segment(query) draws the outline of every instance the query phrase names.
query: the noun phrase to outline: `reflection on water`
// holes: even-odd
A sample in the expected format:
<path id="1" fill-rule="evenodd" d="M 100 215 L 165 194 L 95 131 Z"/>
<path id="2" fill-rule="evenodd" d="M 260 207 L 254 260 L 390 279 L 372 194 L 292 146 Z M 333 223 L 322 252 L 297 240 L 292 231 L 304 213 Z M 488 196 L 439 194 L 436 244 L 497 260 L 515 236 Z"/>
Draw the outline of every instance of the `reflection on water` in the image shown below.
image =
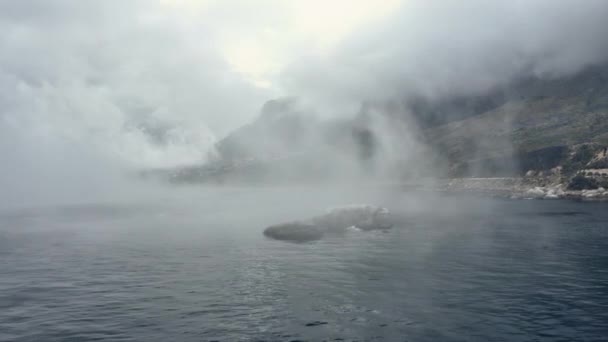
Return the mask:
<path id="1" fill-rule="evenodd" d="M 119 341 L 251 341 L 330 340 L 430 341 L 554 341 L 559 340 L 602 341 L 608 333 L 608 212 L 602 204 L 542 201 L 506 201 L 457 197 L 435 198 L 418 194 L 335 193 L 287 189 L 236 189 L 175 196 L 145 203 L 79 207 L 6 213 L 0 219 L 0 341 L 79 341 L 96 340 Z M 265 225 L 311 215 L 330 205 L 366 202 L 390 207 L 399 216 L 399 224 L 389 232 L 355 232 L 306 244 L 291 244 L 265 239 L 261 233 Z"/>

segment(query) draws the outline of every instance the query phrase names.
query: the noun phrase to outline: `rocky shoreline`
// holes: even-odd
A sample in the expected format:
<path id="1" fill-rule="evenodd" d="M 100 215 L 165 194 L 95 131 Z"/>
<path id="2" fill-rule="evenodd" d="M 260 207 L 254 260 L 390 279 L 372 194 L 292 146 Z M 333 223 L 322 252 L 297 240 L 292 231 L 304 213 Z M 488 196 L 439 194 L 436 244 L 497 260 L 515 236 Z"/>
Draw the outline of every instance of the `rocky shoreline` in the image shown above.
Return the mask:
<path id="1" fill-rule="evenodd" d="M 554 200 L 561 199 L 581 201 L 608 202 L 608 190 L 602 187 L 595 189 L 571 190 L 564 184 L 541 178 L 455 178 L 440 180 L 426 190 L 432 190 L 451 193 L 461 193 L 482 194 L 496 197 L 514 199 L 533 199 Z"/>

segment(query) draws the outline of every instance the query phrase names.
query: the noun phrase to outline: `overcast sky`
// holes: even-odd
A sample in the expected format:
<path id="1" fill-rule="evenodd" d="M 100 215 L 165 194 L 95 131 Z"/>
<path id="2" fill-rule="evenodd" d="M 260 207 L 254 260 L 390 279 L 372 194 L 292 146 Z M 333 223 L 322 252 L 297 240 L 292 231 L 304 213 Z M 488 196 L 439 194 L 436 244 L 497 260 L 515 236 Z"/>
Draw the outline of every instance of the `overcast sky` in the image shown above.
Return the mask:
<path id="1" fill-rule="evenodd" d="M 4 171 L 4 183 L 20 184 L 19 180 L 39 177 L 40 170 L 62 174 L 65 164 L 79 170 L 87 159 L 140 167 L 174 166 L 199 161 L 216 139 L 253 118 L 266 100 L 282 96 L 297 96 L 320 111 L 330 113 L 358 107 L 362 101 L 397 98 L 413 94 L 431 97 L 478 93 L 525 73 L 554 78 L 606 59 L 608 48 L 608 1 L 602 0 L 141 0 L 0 0 L 0 149 L 5 165 L 13 165 L 13 171 Z"/>
<path id="2" fill-rule="evenodd" d="M 253 118 L 266 100 L 287 94 L 278 81 L 280 73 L 288 63 L 305 54 L 323 55 L 357 27 L 378 19 L 398 6 L 398 1 L 362 1 L 202 0 L 98 0 L 8 0 L 0 2 L 0 118 L 4 130 L 19 131 L 23 139 L 59 139 L 82 141 L 103 151 L 142 165 L 158 166 L 192 162 L 218 137 Z M 175 128 L 168 137 L 174 144 L 163 144 L 148 135 Z"/>

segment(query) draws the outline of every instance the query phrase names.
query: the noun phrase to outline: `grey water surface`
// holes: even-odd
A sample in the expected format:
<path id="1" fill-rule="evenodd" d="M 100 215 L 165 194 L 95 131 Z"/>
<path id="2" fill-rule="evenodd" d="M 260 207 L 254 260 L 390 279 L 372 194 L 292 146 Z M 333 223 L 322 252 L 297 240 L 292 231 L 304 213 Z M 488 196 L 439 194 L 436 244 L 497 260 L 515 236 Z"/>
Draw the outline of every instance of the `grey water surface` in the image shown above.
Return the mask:
<path id="1" fill-rule="evenodd" d="M 408 193 L 392 190 L 387 193 L 275 188 L 201 189 L 143 200 L 3 211 L 0 217 L 0 341 L 451 341 L 608 341 L 608 204 L 558 201 L 513 201 L 483 198 Z M 312 215 L 330 206 L 365 202 L 389 207 L 397 217 L 397 225 L 388 232 L 348 232 L 343 236 L 329 237 L 316 242 L 296 244 L 270 240 L 261 235 L 265 226 Z"/>

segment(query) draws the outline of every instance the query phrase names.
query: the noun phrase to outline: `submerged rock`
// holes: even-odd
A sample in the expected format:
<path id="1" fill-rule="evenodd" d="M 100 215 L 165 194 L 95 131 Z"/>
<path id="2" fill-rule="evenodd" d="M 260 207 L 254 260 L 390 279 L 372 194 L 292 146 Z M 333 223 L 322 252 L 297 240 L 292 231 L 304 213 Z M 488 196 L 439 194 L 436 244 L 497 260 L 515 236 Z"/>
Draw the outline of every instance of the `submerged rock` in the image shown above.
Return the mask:
<path id="1" fill-rule="evenodd" d="M 319 240 L 323 235 L 323 231 L 318 227 L 310 223 L 302 222 L 291 222 L 270 226 L 264 230 L 264 235 L 273 239 L 297 242 L 305 242 Z"/>
<path id="2" fill-rule="evenodd" d="M 315 321 L 305 324 L 306 327 L 311 327 L 323 325 L 327 325 L 328 323 L 329 322 L 321 321 Z"/>
<path id="3" fill-rule="evenodd" d="M 304 221 L 296 221 L 270 226 L 264 230 L 264 236 L 278 240 L 297 242 L 304 242 L 317 240 L 322 238 L 325 233 L 341 233 L 345 232 L 350 228 L 357 228 L 352 230 L 385 230 L 391 228 L 393 224 L 390 212 L 385 208 L 366 205 L 359 205 L 336 208 L 329 210 L 326 214 Z"/>

